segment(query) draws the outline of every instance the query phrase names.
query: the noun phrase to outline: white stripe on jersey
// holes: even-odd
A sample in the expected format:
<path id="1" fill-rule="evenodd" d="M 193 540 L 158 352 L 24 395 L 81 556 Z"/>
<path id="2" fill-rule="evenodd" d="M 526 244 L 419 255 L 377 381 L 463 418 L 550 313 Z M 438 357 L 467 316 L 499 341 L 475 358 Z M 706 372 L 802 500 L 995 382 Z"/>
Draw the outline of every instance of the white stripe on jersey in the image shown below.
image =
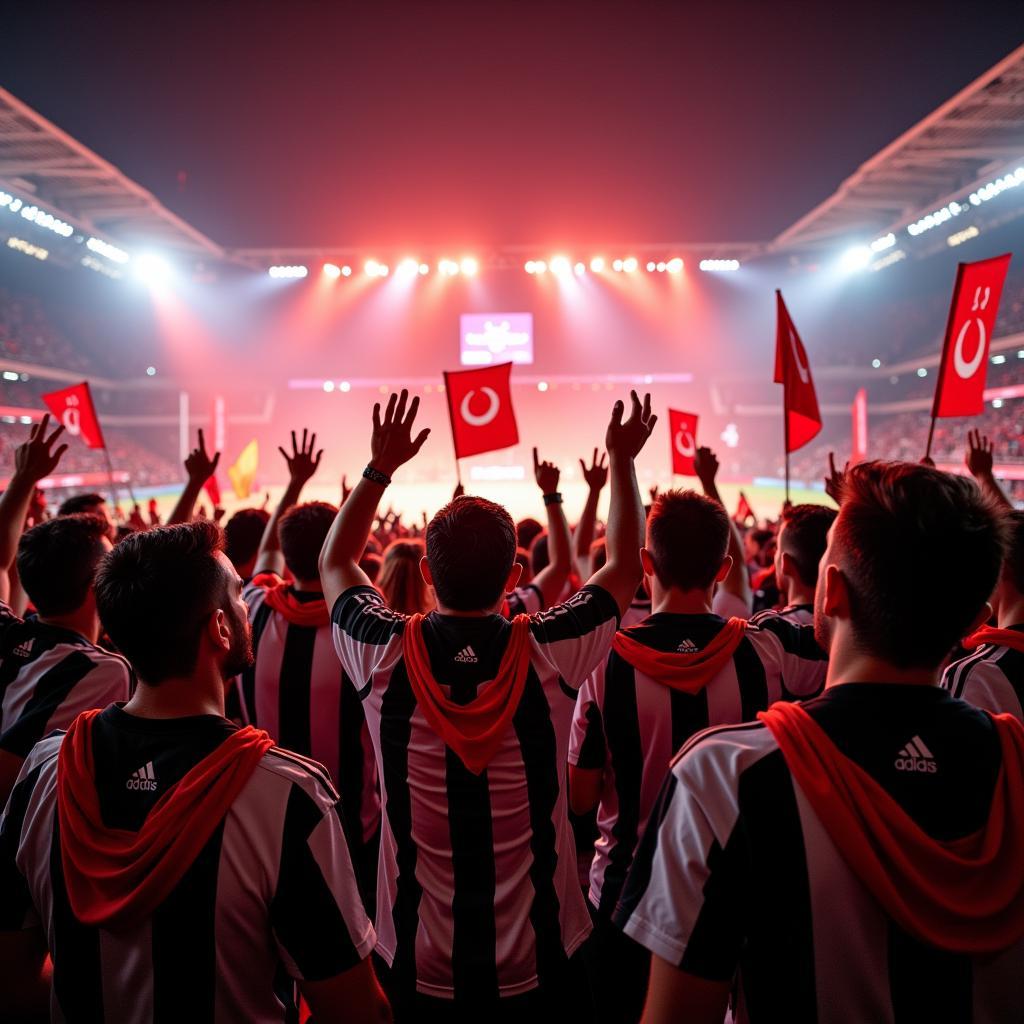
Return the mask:
<path id="1" fill-rule="evenodd" d="M 1006 646 L 984 644 L 970 655 L 948 666 L 943 676 L 942 685 L 955 696 L 994 714 L 1009 713 L 1024 723 L 1024 654 Z"/>

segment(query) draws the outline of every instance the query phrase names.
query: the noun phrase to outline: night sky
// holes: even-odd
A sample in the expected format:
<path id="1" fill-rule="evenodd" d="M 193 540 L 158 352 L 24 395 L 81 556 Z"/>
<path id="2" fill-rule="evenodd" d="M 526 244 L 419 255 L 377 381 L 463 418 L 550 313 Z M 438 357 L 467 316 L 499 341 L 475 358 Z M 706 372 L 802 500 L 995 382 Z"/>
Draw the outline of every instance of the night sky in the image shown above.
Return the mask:
<path id="1" fill-rule="evenodd" d="M 0 39 L 0 83 L 126 172 L 216 241 L 229 245 L 476 246 L 525 243 L 589 246 L 603 243 L 763 239 L 774 235 L 834 190 L 859 164 L 1024 41 L 1024 3 L 1008 3 L 675 3 L 385 2 L 325 3 L 112 4 L 35 2 L 7 15 Z"/>

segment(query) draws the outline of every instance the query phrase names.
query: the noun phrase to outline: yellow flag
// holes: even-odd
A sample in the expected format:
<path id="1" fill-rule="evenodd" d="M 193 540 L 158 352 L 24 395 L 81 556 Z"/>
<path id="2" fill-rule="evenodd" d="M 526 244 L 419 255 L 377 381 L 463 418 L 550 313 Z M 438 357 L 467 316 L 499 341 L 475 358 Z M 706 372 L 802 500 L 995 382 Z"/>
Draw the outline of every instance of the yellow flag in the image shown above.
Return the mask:
<path id="1" fill-rule="evenodd" d="M 254 438 L 244 448 L 236 461 L 228 470 L 228 475 L 236 496 L 240 499 L 248 498 L 252 491 L 258 467 L 259 456 L 258 443 Z"/>

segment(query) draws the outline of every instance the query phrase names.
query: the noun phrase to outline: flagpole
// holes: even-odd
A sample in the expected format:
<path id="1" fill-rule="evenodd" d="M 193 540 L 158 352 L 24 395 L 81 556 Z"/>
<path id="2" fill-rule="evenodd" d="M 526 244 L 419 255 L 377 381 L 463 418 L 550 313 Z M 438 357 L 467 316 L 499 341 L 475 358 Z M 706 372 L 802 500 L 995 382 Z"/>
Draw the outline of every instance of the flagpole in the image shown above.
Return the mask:
<path id="1" fill-rule="evenodd" d="M 108 473 L 110 490 L 114 509 L 117 509 L 119 500 L 114 475 L 114 469 L 108 448 L 104 445 L 103 449 Z"/>
<path id="2" fill-rule="evenodd" d="M 784 409 L 784 424 L 785 468 L 785 500 L 787 504 L 790 500 L 790 480 L 789 421 L 788 410 Z"/>
<path id="3" fill-rule="evenodd" d="M 929 459 L 932 447 L 934 432 L 936 424 L 936 417 L 933 409 L 933 413 L 931 419 L 926 448 L 925 459 Z"/>

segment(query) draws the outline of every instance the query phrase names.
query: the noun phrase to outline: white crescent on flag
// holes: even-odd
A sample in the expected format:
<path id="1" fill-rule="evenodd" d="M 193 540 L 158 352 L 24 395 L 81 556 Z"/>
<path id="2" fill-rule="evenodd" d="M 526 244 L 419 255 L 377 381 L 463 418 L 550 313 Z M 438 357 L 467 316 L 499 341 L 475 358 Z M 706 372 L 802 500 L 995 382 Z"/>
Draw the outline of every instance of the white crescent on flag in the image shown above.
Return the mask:
<path id="1" fill-rule="evenodd" d="M 978 330 L 978 341 L 975 355 L 969 360 L 965 359 L 963 349 L 968 330 L 972 321 L 969 319 L 964 322 L 957 336 L 953 354 L 954 367 L 958 375 L 965 380 L 969 379 L 976 373 L 982 362 L 986 348 L 986 331 L 984 321 L 980 318 L 975 318 Z"/>
<path id="2" fill-rule="evenodd" d="M 685 458 L 694 458 L 696 449 L 695 442 L 692 434 L 684 429 L 682 429 L 676 433 L 675 440 L 675 446 L 678 453 Z"/>
<path id="3" fill-rule="evenodd" d="M 500 402 L 499 397 L 495 390 L 486 386 L 480 390 L 488 399 L 489 403 L 488 409 L 482 414 L 473 414 L 470 410 L 470 401 L 476 390 L 471 390 L 466 393 L 460 405 L 460 416 L 469 426 L 480 427 L 485 426 L 495 419 L 500 409 Z"/>

